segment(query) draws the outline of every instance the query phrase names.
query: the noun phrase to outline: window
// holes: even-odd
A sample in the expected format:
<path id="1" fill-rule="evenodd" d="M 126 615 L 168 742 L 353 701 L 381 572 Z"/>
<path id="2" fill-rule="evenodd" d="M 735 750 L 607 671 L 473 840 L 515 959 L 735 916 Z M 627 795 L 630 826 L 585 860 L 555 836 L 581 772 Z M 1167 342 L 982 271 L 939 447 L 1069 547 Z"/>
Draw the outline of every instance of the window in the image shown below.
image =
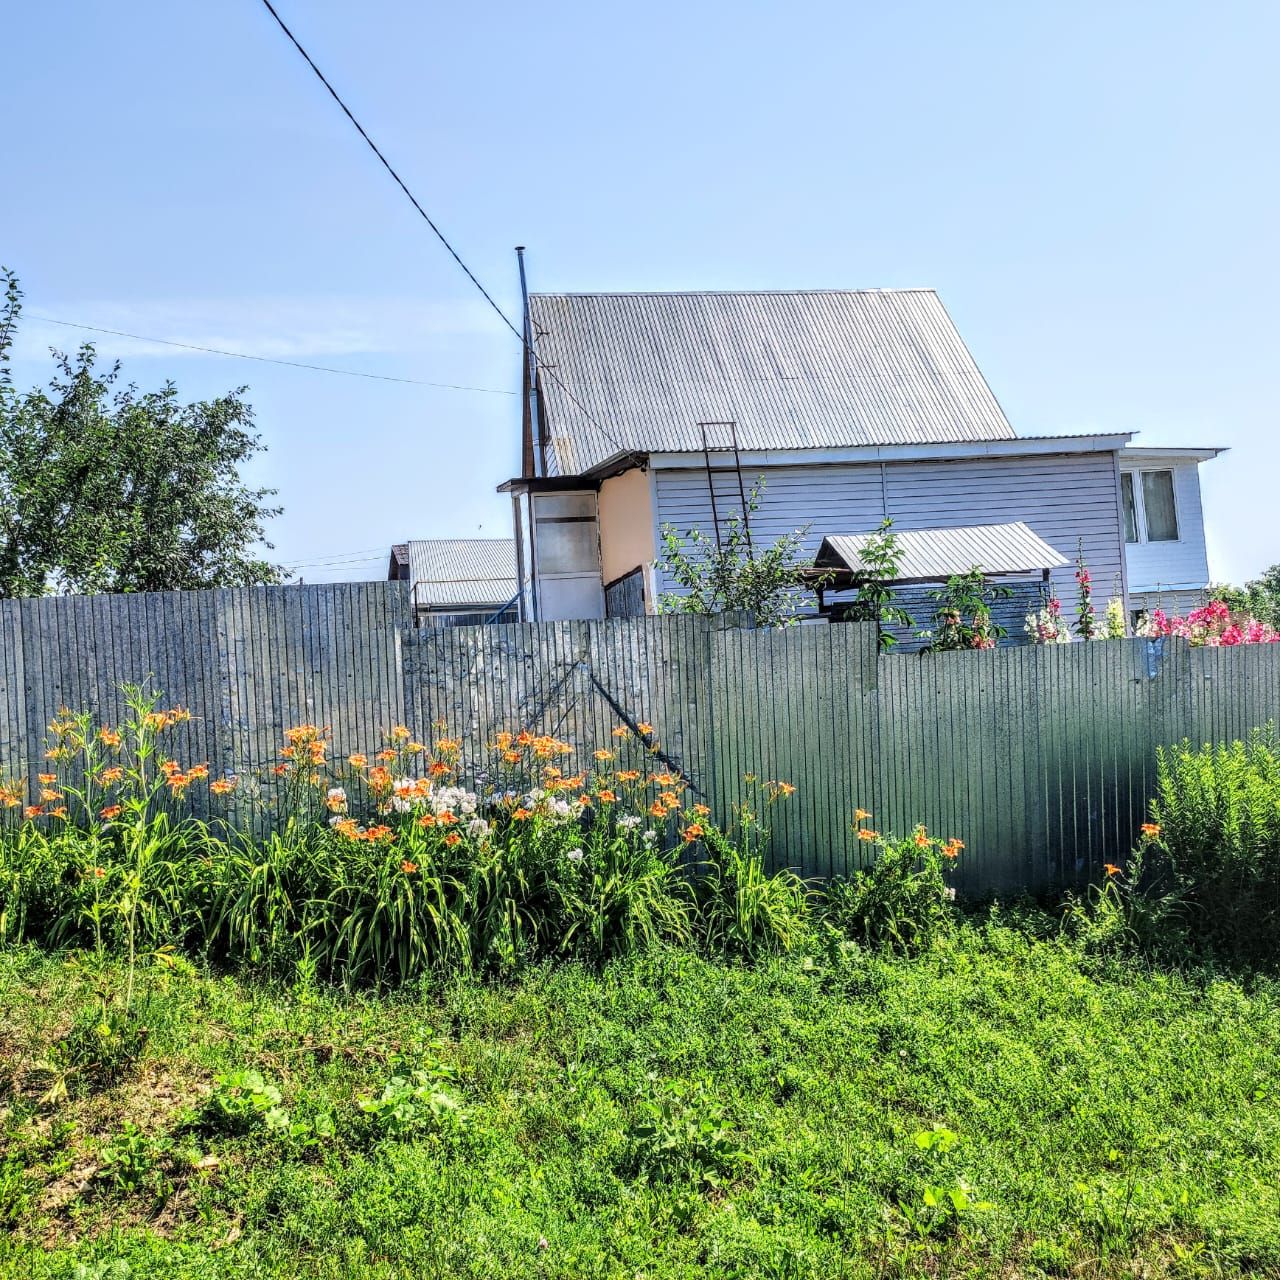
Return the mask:
<path id="1" fill-rule="evenodd" d="M 1125 538 L 1127 543 L 1135 543 L 1139 542 L 1137 515 L 1134 486 L 1134 477 L 1132 472 L 1122 472 L 1121 477 L 1121 489 L 1125 523 Z"/>
<path id="2" fill-rule="evenodd" d="M 1121 473 L 1121 496 L 1125 525 L 1125 538 L 1127 543 L 1175 541 L 1180 539 L 1172 469 Z"/>
<path id="3" fill-rule="evenodd" d="M 1142 473 L 1143 504 L 1145 513 L 1147 541 L 1177 541 L 1179 536 L 1173 486 L 1173 473 L 1169 470 L 1156 471 L 1146 471 Z"/>

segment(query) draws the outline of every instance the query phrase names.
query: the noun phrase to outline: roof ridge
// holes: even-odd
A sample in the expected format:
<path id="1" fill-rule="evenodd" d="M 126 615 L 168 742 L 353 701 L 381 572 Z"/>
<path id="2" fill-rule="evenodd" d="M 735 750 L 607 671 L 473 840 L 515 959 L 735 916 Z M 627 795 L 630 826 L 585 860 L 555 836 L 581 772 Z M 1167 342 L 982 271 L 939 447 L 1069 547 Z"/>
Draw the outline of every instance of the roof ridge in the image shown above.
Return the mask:
<path id="1" fill-rule="evenodd" d="M 652 297 L 836 295 L 866 295 L 912 293 L 938 293 L 935 286 L 902 286 L 898 287 L 830 288 L 729 289 L 588 291 L 535 291 L 530 294 L 531 300 L 537 298 L 609 298 Z"/>

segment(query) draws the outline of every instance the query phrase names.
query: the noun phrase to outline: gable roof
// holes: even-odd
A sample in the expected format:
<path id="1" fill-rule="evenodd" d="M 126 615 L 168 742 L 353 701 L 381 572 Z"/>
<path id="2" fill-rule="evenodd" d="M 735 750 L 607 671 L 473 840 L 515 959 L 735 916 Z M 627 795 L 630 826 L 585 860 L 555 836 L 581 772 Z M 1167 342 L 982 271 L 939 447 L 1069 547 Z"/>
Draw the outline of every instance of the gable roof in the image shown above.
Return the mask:
<path id="1" fill-rule="evenodd" d="M 894 582 L 937 581 L 980 567 L 987 576 L 1024 573 L 1066 566 L 1069 561 L 1022 522 L 915 530 L 894 530 L 900 568 Z M 860 570 L 860 551 L 878 532 L 825 536 L 815 560 L 815 567 Z"/>
<path id="2" fill-rule="evenodd" d="M 627 453 L 702 451 L 701 421 L 735 421 L 740 449 L 758 450 L 1011 439 L 1016 435 L 933 289 L 898 290 L 580 294 L 534 294 L 529 300 L 540 370 L 548 474 L 580 474 Z M 707 428 L 712 448 L 729 445 L 728 427 Z"/>
<path id="3" fill-rule="evenodd" d="M 507 603 L 516 593 L 515 543 L 513 539 L 433 539 L 408 542 L 409 580 L 413 604 L 420 608 L 470 605 L 496 608 Z"/>

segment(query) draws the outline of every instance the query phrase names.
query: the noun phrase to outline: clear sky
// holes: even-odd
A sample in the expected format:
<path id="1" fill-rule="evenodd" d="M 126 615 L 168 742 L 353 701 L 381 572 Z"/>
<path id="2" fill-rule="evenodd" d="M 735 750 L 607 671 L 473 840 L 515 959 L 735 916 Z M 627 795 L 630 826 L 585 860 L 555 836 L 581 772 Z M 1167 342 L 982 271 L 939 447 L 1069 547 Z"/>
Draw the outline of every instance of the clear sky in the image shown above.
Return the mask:
<path id="1" fill-rule="evenodd" d="M 1213 576 L 1239 580 L 1280 559 L 1276 485 L 1280 457 L 1279 6 L 1274 0 L 1124 0 L 699 2 L 425 4 L 402 0 L 279 0 L 279 10 L 508 314 L 519 310 L 513 245 L 527 244 L 532 287 L 547 290 L 936 286 L 1019 434 L 1135 429 L 1141 444 L 1229 445 L 1232 452 L 1202 468 Z M 399 377 L 515 390 L 520 348 L 445 254 L 256 0 L 47 0 L 4 7 L 0 85 L 0 261 L 21 273 L 30 313 L 200 344 Z M 411 537 L 508 533 L 509 503 L 493 491 L 517 466 L 519 419 L 515 396 L 436 389 L 294 370 L 102 337 L 97 345 L 143 387 L 173 378 L 188 399 L 247 383 L 268 451 L 252 478 L 278 487 L 286 512 L 273 526 L 277 555 L 309 580 L 382 576 L 388 544 Z M 23 383 L 46 380 L 49 345 L 73 346 L 82 335 L 29 319 L 16 371 Z"/>

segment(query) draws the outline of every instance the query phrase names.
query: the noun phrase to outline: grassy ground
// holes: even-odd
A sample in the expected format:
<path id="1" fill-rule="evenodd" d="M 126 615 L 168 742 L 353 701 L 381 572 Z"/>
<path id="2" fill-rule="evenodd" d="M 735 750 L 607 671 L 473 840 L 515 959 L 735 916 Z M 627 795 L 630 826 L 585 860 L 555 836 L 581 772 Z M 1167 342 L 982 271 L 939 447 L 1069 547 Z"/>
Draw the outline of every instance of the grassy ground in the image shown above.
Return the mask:
<path id="1" fill-rule="evenodd" d="M 43 1278 L 420 1277 L 821 1277 L 901 1275 L 1280 1275 L 1280 989 L 1274 983 L 1086 966 L 1064 945 L 985 923 L 916 961 L 839 950 L 747 969 L 669 951 L 613 965 L 601 975 L 573 967 L 531 974 L 509 987 L 465 983 L 384 999 L 266 986 L 177 967 L 148 969 L 137 996 L 148 1032 L 140 1054 L 116 1081 L 84 1082 L 71 1033 L 98 983 L 122 978 L 30 951 L 0 951 L 0 1276 Z M 245 1069 L 262 1074 L 261 1110 L 244 1094 L 215 1079 Z M 410 1081 L 377 1115 L 359 1109 L 397 1074 Z"/>

